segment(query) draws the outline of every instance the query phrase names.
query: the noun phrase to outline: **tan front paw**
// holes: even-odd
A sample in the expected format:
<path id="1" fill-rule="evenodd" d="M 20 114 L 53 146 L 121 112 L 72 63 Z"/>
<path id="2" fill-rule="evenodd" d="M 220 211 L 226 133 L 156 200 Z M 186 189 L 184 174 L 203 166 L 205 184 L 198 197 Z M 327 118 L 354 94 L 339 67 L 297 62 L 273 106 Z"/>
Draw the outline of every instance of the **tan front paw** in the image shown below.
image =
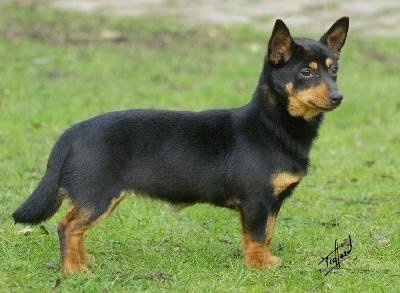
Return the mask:
<path id="1" fill-rule="evenodd" d="M 267 261 L 268 266 L 272 266 L 277 264 L 280 263 L 280 259 L 277 257 L 271 254 L 270 255 Z"/>
<path id="2" fill-rule="evenodd" d="M 245 257 L 245 264 L 250 268 L 258 269 L 269 268 L 276 264 L 280 262 L 279 258 L 275 256 L 272 255 L 269 251 L 265 250 L 264 251 L 260 250 L 261 251 L 255 251 L 247 253 Z"/>
<path id="3" fill-rule="evenodd" d="M 85 273 L 89 272 L 89 270 L 86 265 L 82 264 L 78 263 L 80 264 L 66 264 L 63 266 L 63 270 L 62 273 L 65 277 L 69 275 L 76 274 Z"/>
<path id="4" fill-rule="evenodd" d="M 83 264 L 89 265 L 94 263 L 95 262 L 95 258 L 92 254 L 86 253 L 82 255 L 81 255 L 80 259 Z"/>

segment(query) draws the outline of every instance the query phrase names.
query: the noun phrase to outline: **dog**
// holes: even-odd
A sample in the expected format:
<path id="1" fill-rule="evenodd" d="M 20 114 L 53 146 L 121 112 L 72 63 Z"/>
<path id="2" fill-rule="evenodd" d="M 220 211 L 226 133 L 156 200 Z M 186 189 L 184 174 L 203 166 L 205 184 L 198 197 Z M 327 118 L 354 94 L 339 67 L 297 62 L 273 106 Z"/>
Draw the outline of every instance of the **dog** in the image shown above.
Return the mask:
<path id="1" fill-rule="evenodd" d="M 200 112 L 156 110 L 130 110 L 106 113 L 74 125 L 60 136 L 50 154 L 45 175 L 31 195 L 12 215 L 16 223 L 37 224 L 51 217 L 59 208 L 64 198 L 69 198 L 70 204 L 66 216 L 58 225 L 63 275 L 85 271 L 93 258 L 86 250 L 84 244 L 84 233 L 108 216 L 129 191 L 166 201 L 176 206 L 206 203 L 237 210 L 240 216 L 242 227 L 244 261 L 248 267 L 259 269 L 271 267 L 280 261 L 270 251 L 276 218 L 283 202 L 292 192 L 306 174 L 309 164 L 309 153 L 325 113 L 339 107 L 343 98 L 337 87 L 338 60 L 348 32 L 349 17 L 342 17 L 318 41 L 302 38 L 293 38 L 282 20 L 276 20 L 268 45 L 257 87 L 249 103 L 243 107 L 231 109 L 213 109 Z"/>

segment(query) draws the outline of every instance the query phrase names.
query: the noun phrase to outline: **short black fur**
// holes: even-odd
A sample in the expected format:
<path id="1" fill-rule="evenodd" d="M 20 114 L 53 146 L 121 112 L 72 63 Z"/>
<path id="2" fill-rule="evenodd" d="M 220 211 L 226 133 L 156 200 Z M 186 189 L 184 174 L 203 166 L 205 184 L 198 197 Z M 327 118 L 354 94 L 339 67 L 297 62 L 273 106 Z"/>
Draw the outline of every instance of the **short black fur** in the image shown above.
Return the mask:
<path id="1" fill-rule="evenodd" d="M 309 162 L 309 154 L 323 117 L 322 109 L 309 119 L 290 112 L 289 84 L 294 88 L 295 96 L 305 90 L 311 91 L 321 83 L 326 85 L 329 97 L 339 94 L 336 85 L 336 74 L 331 74 L 324 64 L 330 59 L 336 67 L 338 58 L 324 39 L 317 41 L 292 37 L 283 22 L 278 20 L 271 38 L 259 82 L 250 103 L 241 108 L 198 112 L 186 112 L 155 110 L 132 110 L 108 113 L 77 124 L 62 134 L 50 154 L 46 174 L 27 201 L 13 213 L 15 221 L 21 223 L 39 223 L 51 217 L 57 210 L 64 196 L 68 197 L 75 206 L 91 212 L 87 222 L 91 223 L 105 213 L 111 202 L 125 190 L 130 190 L 179 205 L 184 204 L 207 203 L 239 210 L 242 218 L 243 228 L 254 243 L 265 243 L 267 219 L 271 215 L 276 217 L 284 199 L 290 195 L 299 181 L 274 181 L 275 175 L 285 173 L 306 175 Z M 348 18 L 342 18 L 329 30 L 335 33 L 335 25 L 347 33 Z M 307 69 L 310 62 L 317 62 L 319 71 L 309 78 Z M 269 263 L 258 265 L 249 259 L 248 264 L 255 267 L 263 267 Z M 283 183 L 283 190 L 278 194 L 274 194 L 279 186 Z"/>

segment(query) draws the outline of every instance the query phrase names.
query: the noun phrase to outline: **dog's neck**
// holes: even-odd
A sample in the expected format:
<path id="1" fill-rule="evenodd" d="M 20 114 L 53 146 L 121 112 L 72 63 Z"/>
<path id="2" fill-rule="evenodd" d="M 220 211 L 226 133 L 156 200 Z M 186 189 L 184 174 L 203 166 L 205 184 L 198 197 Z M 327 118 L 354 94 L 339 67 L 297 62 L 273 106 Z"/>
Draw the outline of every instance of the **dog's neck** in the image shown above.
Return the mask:
<path id="1" fill-rule="evenodd" d="M 266 68 L 264 68 L 249 106 L 254 115 L 258 116 L 259 120 L 269 132 L 271 132 L 277 137 L 285 137 L 302 145 L 308 152 L 312 145 L 313 140 L 318 136 L 318 130 L 323 118 L 323 114 L 318 115 L 311 120 L 307 121 L 301 117 L 294 117 L 290 115 L 287 109 L 287 97 L 282 96 L 283 93 L 279 93 L 273 89 L 271 85 L 268 84 L 268 79 L 265 73 Z"/>

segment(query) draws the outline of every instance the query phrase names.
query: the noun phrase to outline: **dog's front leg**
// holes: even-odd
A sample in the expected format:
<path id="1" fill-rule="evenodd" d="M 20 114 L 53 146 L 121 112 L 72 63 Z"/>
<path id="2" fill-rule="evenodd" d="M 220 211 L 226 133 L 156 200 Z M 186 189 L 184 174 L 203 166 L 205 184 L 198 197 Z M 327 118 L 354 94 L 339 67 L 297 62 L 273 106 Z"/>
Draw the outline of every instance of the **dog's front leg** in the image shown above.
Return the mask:
<path id="1" fill-rule="evenodd" d="M 270 244 L 272 239 L 273 229 L 275 222 L 275 218 L 269 208 L 262 203 L 256 203 L 240 209 L 240 214 L 242 223 L 243 243 L 243 249 L 246 265 L 251 268 L 261 269 L 270 267 L 279 262 L 279 259 L 271 254 L 270 249 Z"/>

